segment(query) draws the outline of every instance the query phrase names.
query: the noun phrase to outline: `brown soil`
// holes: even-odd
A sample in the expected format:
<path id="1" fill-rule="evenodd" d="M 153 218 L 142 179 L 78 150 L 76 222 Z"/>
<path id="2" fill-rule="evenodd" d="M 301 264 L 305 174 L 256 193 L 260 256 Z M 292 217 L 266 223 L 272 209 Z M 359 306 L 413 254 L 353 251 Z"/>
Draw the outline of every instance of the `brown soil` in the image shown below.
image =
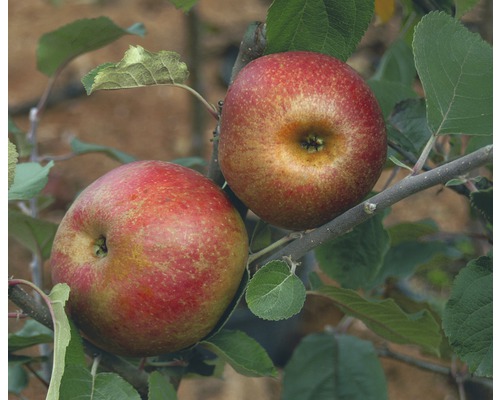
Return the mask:
<path id="1" fill-rule="evenodd" d="M 226 88 L 221 76 L 226 54 L 230 46 L 237 46 L 248 24 L 256 20 L 264 20 L 270 0 L 200 0 L 197 13 L 200 24 L 200 61 L 193 65 L 189 37 L 190 18 L 164 0 L 63 0 L 61 6 L 52 6 L 48 0 L 9 0 L 8 20 L 9 38 L 9 77 L 8 100 L 15 121 L 22 130 L 29 128 L 28 114 L 21 110 L 41 96 L 49 79 L 37 71 L 35 54 L 39 36 L 78 18 L 108 16 L 120 26 L 127 27 L 136 22 L 143 22 L 148 32 L 145 37 L 126 36 L 102 49 L 82 56 L 71 62 L 59 80 L 56 91 L 76 82 L 91 69 L 104 62 L 120 60 L 129 45 L 140 45 L 150 51 L 171 50 L 178 52 L 191 70 L 202 78 L 201 87 L 209 102 L 215 103 L 223 98 Z M 115 147 L 140 159 L 156 159 L 169 160 L 197 153 L 206 158 L 210 153 L 210 140 L 215 123 L 205 111 L 197 112 L 192 98 L 180 88 L 159 87 L 131 90 L 98 92 L 88 97 L 84 95 L 63 101 L 47 109 L 42 118 L 38 134 L 41 155 L 63 155 L 69 152 L 68 140 L 74 136 L 83 141 Z M 101 155 L 86 155 L 57 163 L 51 173 L 48 192 L 56 197 L 56 201 L 42 216 L 57 222 L 78 191 L 119 163 Z M 434 188 L 395 205 L 389 221 L 435 218 L 445 231 L 458 232 L 469 229 L 468 207 L 463 198 L 453 192 Z M 271 400 L 279 398 L 279 380 L 246 378 L 227 368 L 223 379 L 188 379 L 182 382 L 179 392 L 179 400 L 212 399 L 254 399 Z M 459 399 L 456 387 L 447 377 L 417 369 L 395 361 L 382 360 L 388 377 L 390 400 L 408 400 Z M 352 64 L 363 74 L 370 73 L 373 59 L 395 35 L 397 27 L 389 25 L 371 28 L 364 39 L 360 50 L 352 59 Z M 339 312 L 328 305 L 309 299 L 303 314 L 303 333 L 322 330 L 325 325 L 338 322 Z M 9 241 L 9 276 L 30 279 L 29 266 L 30 254 L 16 243 Z M 45 398 L 45 388 L 33 378 L 24 398 L 35 400 Z M 19 323 L 9 323 L 9 331 L 18 330 Z M 370 335 L 363 327 L 356 327 L 361 335 Z M 45 287 L 51 287 L 47 270 Z M 196 137 L 202 137 L 202 146 L 197 146 Z M 385 174 L 380 181 L 380 187 L 388 179 Z M 412 349 L 399 349 L 411 353 Z"/>

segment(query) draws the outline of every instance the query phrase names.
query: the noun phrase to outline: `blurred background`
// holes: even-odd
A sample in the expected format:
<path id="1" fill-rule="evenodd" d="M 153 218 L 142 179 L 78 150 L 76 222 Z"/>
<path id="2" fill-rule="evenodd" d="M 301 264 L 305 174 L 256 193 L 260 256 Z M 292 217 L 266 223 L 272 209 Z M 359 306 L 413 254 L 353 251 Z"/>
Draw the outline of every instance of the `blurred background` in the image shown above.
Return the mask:
<path id="1" fill-rule="evenodd" d="M 188 84 L 204 95 L 209 102 L 214 104 L 223 99 L 234 60 L 242 37 L 248 25 L 254 21 L 264 21 L 272 0 L 201 0 L 187 15 L 164 0 L 22 0 L 8 0 L 8 99 L 9 115 L 23 132 L 29 129 L 29 111 L 38 101 L 48 82 L 48 78 L 36 69 L 36 50 L 40 36 L 77 19 L 107 16 L 124 29 L 137 22 L 144 22 L 147 32 L 144 38 L 128 35 L 101 49 L 81 56 L 71 62 L 58 80 L 41 120 L 38 135 L 40 155 L 62 157 L 52 169 L 45 193 L 52 198 L 52 203 L 42 211 L 41 217 L 57 223 L 79 191 L 120 163 L 101 154 L 91 154 L 65 159 L 70 152 L 69 141 L 73 138 L 118 149 L 140 159 L 172 160 L 181 157 L 198 156 L 208 160 L 211 153 L 211 142 L 215 121 L 196 99 L 184 90 L 168 86 L 112 91 L 99 91 L 87 97 L 79 80 L 92 69 L 105 62 L 119 62 L 130 45 L 139 45 L 150 51 L 168 50 L 178 52 L 190 71 Z M 325 325 L 338 323 L 342 315 L 331 305 L 318 299 L 309 299 L 300 317 L 286 324 L 260 325 L 259 321 L 245 320 L 249 330 L 263 342 L 278 363 L 286 361 L 294 344 L 302 334 L 323 330 Z M 387 223 L 400 220 L 413 221 L 432 217 L 444 231 L 452 233 L 471 229 L 466 199 L 453 192 L 433 188 L 395 206 Z M 179 392 L 179 399 L 279 399 L 279 382 L 275 380 L 245 378 L 228 369 L 224 379 L 184 380 Z M 424 371 L 390 360 L 383 360 L 391 399 L 457 399 L 456 387 L 443 376 Z M 382 54 L 399 33 L 400 23 L 397 14 L 385 24 L 375 19 L 349 63 L 365 78 L 373 73 Z M 492 0 L 484 1 L 466 17 L 466 24 L 492 44 Z M 31 253 L 13 240 L 9 240 L 9 275 L 30 280 Z M 26 399 L 45 399 L 45 388 L 33 380 L 24 395 Z M 51 288 L 48 266 L 44 265 L 44 288 Z M 441 195 L 441 201 L 434 201 L 435 208 L 429 209 L 429 199 Z M 10 322 L 9 331 L 16 331 L 22 322 Z M 379 184 L 380 188 L 387 181 L 388 175 L 384 173 Z"/>

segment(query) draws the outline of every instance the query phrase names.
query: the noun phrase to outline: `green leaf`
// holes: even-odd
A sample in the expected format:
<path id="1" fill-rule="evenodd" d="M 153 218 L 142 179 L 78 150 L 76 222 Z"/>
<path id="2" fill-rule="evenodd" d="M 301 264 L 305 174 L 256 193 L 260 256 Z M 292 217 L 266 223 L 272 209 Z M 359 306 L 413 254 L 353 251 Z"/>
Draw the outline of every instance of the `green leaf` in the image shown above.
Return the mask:
<path id="1" fill-rule="evenodd" d="M 148 400 L 177 400 L 177 393 L 175 389 L 168 379 L 158 371 L 153 371 L 149 376 L 149 385 Z"/>
<path id="2" fill-rule="evenodd" d="M 76 138 L 73 138 L 70 143 L 71 148 L 74 153 L 78 155 L 97 152 L 99 153 L 103 153 L 115 160 L 122 163 L 127 163 L 135 161 L 134 157 L 119 150 L 106 146 L 95 144 L 87 143 L 83 142 Z"/>
<path id="3" fill-rule="evenodd" d="M 382 267 L 378 273 L 369 284 L 368 289 L 372 289 L 379 285 L 383 284 L 387 278 L 405 278 L 414 274 L 417 268 L 425 264 L 438 254 L 444 252 L 446 248 L 445 244 L 437 241 L 425 242 L 415 240 L 404 242 L 390 248 L 385 257 Z"/>
<path id="4" fill-rule="evenodd" d="M 411 87 L 415 80 L 416 76 L 416 71 L 412 49 L 404 40 L 398 39 L 387 49 L 382 57 L 375 73 L 370 80 L 395 82 Z"/>
<path id="5" fill-rule="evenodd" d="M 338 0 L 274 0 L 268 11 L 266 20 L 267 32 L 267 41 L 266 54 L 297 50 L 313 51 L 330 55 L 341 60 L 346 61 L 356 48 L 371 21 L 374 10 L 373 1 L 359 0 L 348 1 Z"/>
<path id="6" fill-rule="evenodd" d="M 439 228 L 433 220 L 421 220 L 423 221 L 409 222 L 404 222 L 396 224 L 387 228 L 391 241 L 391 245 L 395 246 L 401 243 L 411 241 L 418 240 L 424 238 L 429 235 L 436 234 L 439 230 Z"/>
<path id="7" fill-rule="evenodd" d="M 396 104 L 388 119 L 388 138 L 404 150 L 411 153 L 416 157 L 420 155 L 432 134 L 427 123 L 425 103 L 425 99 L 407 99 Z"/>
<path id="8" fill-rule="evenodd" d="M 329 297 L 344 313 L 359 319 L 370 329 L 375 333 L 389 341 L 400 344 L 414 344 L 431 353 L 438 354 L 440 343 L 442 339 L 440 334 L 439 327 L 432 315 L 426 310 L 412 314 L 406 314 L 392 299 L 388 299 L 381 301 L 370 301 L 363 298 L 356 292 L 352 290 L 329 286 L 322 286 L 312 292 Z"/>
<path id="9" fill-rule="evenodd" d="M 341 284 L 344 287 L 356 289 L 367 286 L 378 273 L 383 264 L 384 258 L 390 246 L 389 236 L 383 225 L 384 213 L 379 213 L 365 222 L 357 226 L 351 231 L 331 241 L 325 243 L 319 246 L 315 249 L 315 253 L 319 266 L 324 273 Z"/>
<path id="10" fill-rule="evenodd" d="M 53 343 L 53 332 L 49 329 L 35 320 L 29 319 L 25 323 L 22 329 L 17 332 L 8 334 L 8 353 L 17 351 L 25 348 L 44 343 Z"/>
<path id="11" fill-rule="evenodd" d="M 481 213 L 484 217 L 488 223 L 493 224 L 493 187 L 485 190 L 480 190 L 476 192 L 472 192 L 470 195 L 471 205 Z"/>
<path id="12" fill-rule="evenodd" d="M 423 17 L 415 29 L 413 45 L 416 65 L 426 96 L 427 108 L 427 117 L 430 128 L 435 134 L 454 134 L 491 135 L 493 131 L 493 54 L 491 46 L 483 40 L 478 34 L 470 32 L 457 20 L 442 12 L 433 12 Z"/>
<path id="13" fill-rule="evenodd" d="M 263 319 L 276 321 L 289 318 L 298 313 L 302 308 L 305 301 L 306 294 L 306 290 L 302 282 L 284 261 L 276 260 L 268 263 L 256 272 L 250 281 L 247 288 L 246 295 L 246 299 L 249 309 L 257 316 Z"/>
<path id="14" fill-rule="evenodd" d="M 471 372 L 478 376 L 492 377 L 493 371 L 493 260 L 488 257 L 481 257 L 468 263 L 466 267 L 462 269 L 455 279 L 450 297 L 445 307 L 443 318 L 443 327 L 452 347 L 460 358 L 467 363 Z"/>
<path id="15" fill-rule="evenodd" d="M 101 373 L 94 375 L 87 369 L 79 365 L 71 365 L 67 367 L 68 381 L 61 389 L 61 395 L 59 400 L 71 400 L 75 399 L 82 400 L 139 400 L 141 399 L 138 393 L 131 384 L 115 373 Z"/>
<path id="16" fill-rule="evenodd" d="M 298 345 L 284 370 L 283 385 L 283 399 L 290 400 L 382 400 L 388 398 L 387 387 L 384 372 L 371 342 L 347 335 L 340 335 L 336 336 L 326 333 L 316 333 L 306 336 Z"/>
<path id="17" fill-rule="evenodd" d="M 277 372 L 272 361 L 262 346 L 256 341 L 243 332 L 239 331 L 223 330 L 206 340 L 199 342 L 202 346 L 213 352 L 227 362 L 239 373 L 246 376 L 251 376 L 255 377 L 268 376 L 277 377 Z"/>
<path id="18" fill-rule="evenodd" d="M 53 166 L 55 162 L 51 161 L 43 167 L 39 163 L 30 162 L 20 163 L 16 165 L 14 181 L 8 192 L 8 200 L 28 200 L 36 196 L 44 188 L 48 181 L 48 175 L 50 170 Z"/>
<path id="19" fill-rule="evenodd" d="M 144 36 L 145 30 L 143 24 L 135 24 L 127 29 L 124 29 L 116 25 L 107 17 L 99 17 L 91 19 L 80 19 L 61 27 L 56 30 L 45 34 L 40 38 L 37 51 L 37 62 L 38 70 L 49 76 L 53 76 L 57 70 L 79 55 L 101 48 L 128 34 Z"/>
<path id="20" fill-rule="evenodd" d="M 271 228 L 269 224 L 259 219 L 256 224 L 255 228 L 254 228 L 250 242 L 250 248 L 252 252 L 257 252 L 271 245 L 272 241 L 272 233 Z"/>
<path id="21" fill-rule="evenodd" d="M 115 64 L 107 63 L 96 68 L 81 79 L 83 83 L 88 95 L 97 90 L 106 90 L 132 88 L 156 85 L 181 85 L 187 80 L 189 73 L 186 64 L 180 61 L 180 55 L 172 51 L 160 51 L 156 53 L 149 52 L 140 46 L 130 46 L 121 61 Z"/>
<path id="22" fill-rule="evenodd" d="M 407 99 L 414 98 L 417 96 L 415 92 L 411 87 L 399 82 L 384 80 L 376 80 L 370 79 L 366 81 L 375 95 L 380 106 L 383 116 L 387 119 L 391 114 L 395 106 L 400 102 Z"/>
<path id="23" fill-rule="evenodd" d="M 19 364 L 14 364 L 9 362 L 8 367 L 8 393 L 14 393 L 20 395 L 22 391 L 26 388 L 29 382 L 28 374 L 24 368 Z"/>
<path id="24" fill-rule="evenodd" d="M 34 218 L 31 217 L 18 211 L 8 209 L 8 230 L 9 236 L 13 237 L 21 244 L 34 253 L 40 253 L 44 260 L 49 259 L 54 237 L 58 227 L 55 223 Z"/>
<path id="25" fill-rule="evenodd" d="M 199 0 L 169 0 L 177 9 L 181 9 L 183 11 L 187 13 L 198 1 Z"/>
<path id="26" fill-rule="evenodd" d="M 71 339 L 71 328 L 65 310 L 65 304 L 69 297 L 70 287 L 64 283 L 59 283 L 53 287 L 49 295 L 51 300 L 51 304 L 54 321 L 53 320 L 54 330 L 54 342 L 53 365 L 50 383 L 47 394 L 46 400 L 59 400 L 59 390 L 62 377 L 64 373 L 66 352 L 66 349 Z"/>

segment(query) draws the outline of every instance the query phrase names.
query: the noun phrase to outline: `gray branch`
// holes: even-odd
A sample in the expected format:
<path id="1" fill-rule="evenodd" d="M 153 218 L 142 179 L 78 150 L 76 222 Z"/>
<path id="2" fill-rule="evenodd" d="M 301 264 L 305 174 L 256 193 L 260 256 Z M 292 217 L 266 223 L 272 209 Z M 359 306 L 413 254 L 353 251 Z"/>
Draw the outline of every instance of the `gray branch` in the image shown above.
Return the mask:
<path id="1" fill-rule="evenodd" d="M 294 260 L 298 260 L 311 250 L 326 241 L 338 237 L 394 204 L 416 193 L 440 184 L 444 184 L 450 180 L 465 175 L 475 169 L 493 161 L 493 146 L 489 145 L 453 161 L 418 175 L 410 175 L 364 202 L 352 208 L 326 224 L 312 231 L 307 231 L 300 237 L 278 251 L 257 263 L 263 265 L 271 260 L 280 259 L 284 256 L 290 257 Z"/>

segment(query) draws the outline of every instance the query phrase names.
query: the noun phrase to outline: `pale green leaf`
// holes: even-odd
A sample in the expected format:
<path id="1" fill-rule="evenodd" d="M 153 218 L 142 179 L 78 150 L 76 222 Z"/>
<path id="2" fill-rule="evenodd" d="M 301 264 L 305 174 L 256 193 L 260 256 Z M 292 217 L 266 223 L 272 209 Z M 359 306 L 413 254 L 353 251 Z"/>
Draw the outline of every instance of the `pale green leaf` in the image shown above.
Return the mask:
<path id="1" fill-rule="evenodd" d="M 100 48 L 111 43 L 123 36 L 129 34 L 144 36 L 145 30 L 143 24 L 134 24 L 126 30 L 118 26 L 107 17 L 97 17 L 99 18 L 77 20 L 44 35 L 40 38 L 37 51 L 37 65 L 39 70 L 46 75 L 51 76 L 60 68 L 74 58 L 80 55 Z"/>
<path id="2" fill-rule="evenodd" d="M 250 281 L 247 288 L 246 295 L 246 301 L 249 308 L 255 315 L 263 319 L 276 321 L 289 318 L 298 313 L 302 308 L 305 301 L 306 294 L 306 290 L 301 280 L 290 269 L 287 263 L 279 260 L 275 260 L 268 263 L 256 272 Z"/>
<path id="3" fill-rule="evenodd" d="M 359 319 L 365 323 L 365 325 L 375 333 L 389 341 L 400 344 L 414 344 L 431 353 L 438 354 L 440 343 L 442 339 L 438 325 L 432 315 L 426 310 L 412 314 L 406 314 L 392 299 L 388 299 L 381 301 L 368 300 L 363 298 L 356 292 L 350 289 L 346 289 L 330 286 L 321 286 L 313 292 L 328 297 L 345 313 Z"/>
<path id="4" fill-rule="evenodd" d="M 478 34 L 471 32 L 457 20 L 442 12 L 433 12 L 423 17 L 415 29 L 413 44 L 416 66 L 425 92 L 427 105 L 427 117 L 430 128 L 435 134 L 454 134 L 491 135 L 493 131 L 493 52 L 491 46 L 482 39 Z"/>
<path id="5" fill-rule="evenodd" d="M 453 284 L 451 295 L 446 305 L 443 315 L 443 327 L 452 347 L 461 359 L 467 363 L 471 372 L 479 376 L 491 377 L 493 373 L 493 260 L 488 257 L 481 257 L 470 262 L 457 276 Z"/>
<path id="6" fill-rule="evenodd" d="M 29 162 L 19 163 L 16 165 L 14 181 L 8 192 L 8 200 L 28 200 L 36 196 L 44 188 L 48 181 L 48 175 L 55 162 L 51 161 L 44 166 L 34 162 Z"/>
<path id="7" fill-rule="evenodd" d="M 18 364 L 14 364 L 9 362 L 8 367 L 8 393 L 14 393 L 20 395 L 22 391 L 26 388 L 29 382 L 29 378 L 27 373 L 25 369 L 22 365 Z"/>
<path id="8" fill-rule="evenodd" d="M 87 74 L 82 80 L 87 93 L 90 94 L 97 90 L 106 90 L 132 88 L 139 87 L 157 85 L 181 85 L 187 80 L 189 73 L 186 64 L 180 60 L 180 56 L 177 52 L 163 50 L 156 53 L 149 52 L 140 46 L 130 46 L 121 61 L 115 64 L 107 63 L 100 66 Z"/>
<path id="9" fill-rule="evenodd" d="M 11 139 L 8 139 L 8 186 L 9 190 L 14 181 L 16 169 L 16 163 L 17 165 L 19 155 L 16 148 L 16 145 L 9 140 Z"/>
<path id="10" fill-rule="evenodd" d="M 388 80 L 378 80 L 370 79 L 366 81 L 376 97 L 381 109 L 383 116 L 387 119 L 391 114 L 395 106 L 402 101 L 413 98 L 417 96 L 414 90 L 410 87 L 402 83 Z"/>
<path id="11" fill-rule="evenodd" d="M 201 345 L 214 353 L 227 362 L 239 373 L 246 376 L 268 376 L 277 377 L 277 372 L 272 361 L 262 346 L 252 338 L 243 332 L 239 331 L 225 330 L 221 330 L 215 335 L 199 343 Z"/>
<path id="12" fill-rule="evenodd" d="M 334 335 L 326 333 L 316 333 L 307 336 L 300 342 L 284 370 L 283 385 L 283 399 L 290 400 L 379 400 L 388 399 L 387 387 L 384 372 L 372 343 L 349 335 Z"/>
<path id="13" fill-rule="evenodd" d="M 49 295 L 53 312 L 54 339 L 53 365 L 50 383 L 47 394 L 46 400 L 59 400 L 59 392 L 61 380 L 64 374 L 66 351 L 71 339 L 71 328 L 65 310 L 65 304 L 69 297 L 70 287 L 64 283 L 59 283 L 53 287 Z"/>
<path id="14" fill-rule="evenodd" d="M 297 50 L 305 50 L 328 54 L 345 62 L 356 48 L 371 21 L 374 10 L 373 1 L 359 0 L 348 1 L 340 0 L 327 1 L 323 0 L 274 0 L 268 11 L 266 20 L 267 32 L 267 41 L 266 54 Z"/>

